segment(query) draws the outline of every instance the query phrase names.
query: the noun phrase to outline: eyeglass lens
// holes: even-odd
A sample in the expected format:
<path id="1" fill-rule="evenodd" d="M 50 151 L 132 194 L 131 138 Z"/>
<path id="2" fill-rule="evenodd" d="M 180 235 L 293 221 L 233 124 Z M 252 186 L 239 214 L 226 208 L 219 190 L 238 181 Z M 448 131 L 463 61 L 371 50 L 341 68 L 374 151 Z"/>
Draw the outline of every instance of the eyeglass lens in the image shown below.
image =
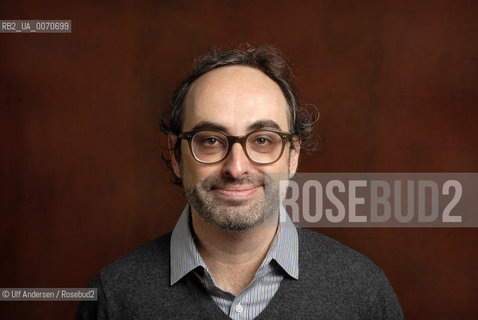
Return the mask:
<path id="1" fill-rule="evenodd" d="M 276 161 L 280 156 L 282 149 L 282 137 L 277 133 L 269 131 L 258 131 L 248 135 L 245 145 L 246 149 L 245 151 L 251 160 L 258 163 L 270 163 Z M 210 163 L 221 161 L 227 154 L 229 146 L 227 136 L 220 132 L 212 131 L 202 131 L 195 134 L 191 141 L 191 145 L 194 156 L 201 162 Z"/>

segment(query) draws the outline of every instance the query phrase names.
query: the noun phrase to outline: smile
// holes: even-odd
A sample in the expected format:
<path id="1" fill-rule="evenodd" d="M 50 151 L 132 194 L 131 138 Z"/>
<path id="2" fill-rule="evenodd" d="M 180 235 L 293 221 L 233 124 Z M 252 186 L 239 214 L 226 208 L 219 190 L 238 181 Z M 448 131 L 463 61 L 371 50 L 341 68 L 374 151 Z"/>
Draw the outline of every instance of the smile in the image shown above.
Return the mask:
<path id="1" fill-rule="evenodd" d="M 219 188 L 213 189 L 213 191 L 224 197 L 235 198 L 245 198 L 250 196 L 257 192 L 262 186 L 252 186 L 248 187 L 239 187 L 223 188 Z"/>

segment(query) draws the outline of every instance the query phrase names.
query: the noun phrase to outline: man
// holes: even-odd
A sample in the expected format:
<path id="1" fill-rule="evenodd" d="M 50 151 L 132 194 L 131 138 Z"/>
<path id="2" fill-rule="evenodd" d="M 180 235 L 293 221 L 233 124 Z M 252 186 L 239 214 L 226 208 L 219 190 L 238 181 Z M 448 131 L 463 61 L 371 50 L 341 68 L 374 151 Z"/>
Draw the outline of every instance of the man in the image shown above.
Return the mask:
<path id="1" fill-rule="evenodd" d="M 314 123 L 299 107 L 291 84 L 289 67 L 279 52 L 270 46 L 225 52 L 212 51 L 196 61 L 192 70 L 172 96 L 172 107 L 168 117 L 162 120 L 162 128 L 167 133 L 170 150 L 170 164 L 178 184 L 182 185 L 188 203 L 172 233 L 163 236 L 137 249 L 101 270 L 90 282 L 90 287 L 98 288 L 98 302 L 81 302 L 77 312 L 77 319 L 320 319 L 402 319 L 403 315 L 397 298 L 382 271 L 365 257 L 327 237 L 294 226 L 290 220 L 279 224 L 280 204 L 279 176 L 292 177 L 296 172 L 301 148 L 305 147 Z"/>

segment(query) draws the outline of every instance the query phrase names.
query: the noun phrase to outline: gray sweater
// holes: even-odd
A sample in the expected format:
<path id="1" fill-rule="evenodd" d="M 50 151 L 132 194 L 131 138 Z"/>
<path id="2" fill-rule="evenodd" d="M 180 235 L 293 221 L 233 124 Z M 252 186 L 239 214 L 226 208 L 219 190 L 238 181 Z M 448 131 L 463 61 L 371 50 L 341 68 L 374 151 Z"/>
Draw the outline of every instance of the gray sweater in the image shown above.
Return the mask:
<path id="1" fill-rule="evenodd" d="M 361 254 L 323 235 L 299 227 L 299 281 L 285 276 L 270 303 L 256 319 L 403 319 L 400 303 L 382 270 Z M 89 287 L 98 288 L 98 302 L 80 302 L 75 319 L 229 319 L 211 299 L 196 276 L 191 273 L 170 287 L 170 234 L 166 234 L 142 246 L 102 269 L 91 281 Z"/>

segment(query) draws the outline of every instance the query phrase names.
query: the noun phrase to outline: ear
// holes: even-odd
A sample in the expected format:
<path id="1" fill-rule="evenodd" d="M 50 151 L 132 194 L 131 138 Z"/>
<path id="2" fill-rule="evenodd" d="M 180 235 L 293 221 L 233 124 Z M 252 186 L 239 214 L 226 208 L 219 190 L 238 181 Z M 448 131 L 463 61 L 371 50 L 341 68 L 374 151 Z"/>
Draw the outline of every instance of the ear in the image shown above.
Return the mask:
<path id="1" fill-rule="evenodd" d="M 294 146 L 294 149 L 291 148 L 290 154 L 289 169 L 289 178 L 292 178 L 295 174 L 297 170 L 299 160 L 300 150 L 300 140 L 298 136 L 293 136 L 293 140 L 292 142 Z"/>
<path id="2" fill-rule="evenodd" d="M 178 137 L 175 135 L 169 132 L 168 137 L 168 148 L 172 166 L 175 174 L 177 177 L 181 178 L 181 174 L 180 165 L 178 159 L 176 159 L 175 153 L 174 151 L 175 147 Z"/>

